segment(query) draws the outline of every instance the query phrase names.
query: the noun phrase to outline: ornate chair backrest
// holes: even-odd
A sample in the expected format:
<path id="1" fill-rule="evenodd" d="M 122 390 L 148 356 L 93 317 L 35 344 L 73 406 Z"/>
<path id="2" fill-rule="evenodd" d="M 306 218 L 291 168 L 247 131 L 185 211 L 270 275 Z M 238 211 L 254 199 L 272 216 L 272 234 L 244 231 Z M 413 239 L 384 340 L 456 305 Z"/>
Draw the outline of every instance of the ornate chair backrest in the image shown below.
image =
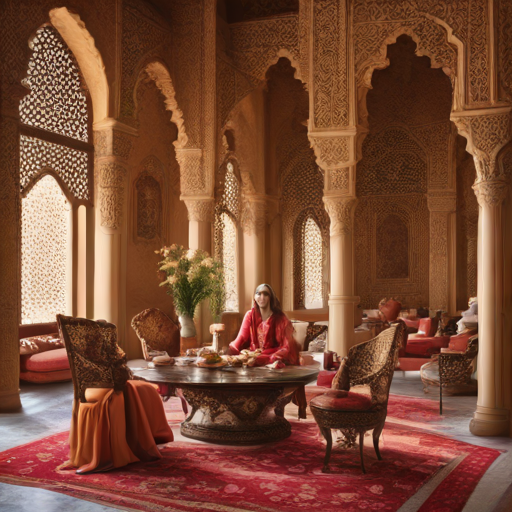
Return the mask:
<path id="1" fill-rule="evenodd" d="M 470 379 L 473 372 L 472 365 L 473 359 L 478 355 L 478 335 L 473 335 L 468 341 L 465 353 L 441 353 L 438 357 L 440 381 L 443 386 L 452 384 L 465 383 Z"/>
<path id="2" fill-rule="evenodd" d="M 149 359 L 148 352 L 148 348 L 157 351 L 166 351 L 169 356 L 178 356 L 180 352 L 180 334 L 178 325 L 173 320 L 160 310 L 155 308 L 151 308 L 143 311 L 134 317 L 131 323 L 132 327 L 141 341 L 144 358 Z"/>
<path id="3" fill-rule="evenodd" d="M 122 390 L 126 382 L 132 375 L 126 364 L 126 355 L 117 344 L 117 329 L 115 325 L 104 321 L 94 321 L 87 319 L 70 317 L 62 315 L 57 315 L 57 322 L 60 336 L 65 345 L 67 352 L 73 379 L 75 399 L 85 402 L 85 392 L 87 388 L 113 388 L 117 390 Z"/>
<path id="4" fill-rule="evenodd" d="M 371 340 L 353 346 L 349 351 L 348 362 L 350 385 L 369 385 L 371 391 L 372 407 L 386 406 L 388 399 L 389 391 L 397 359 L 399 346 L 402 338 L 405 325 L 402 321 L 393 324 Z"/>

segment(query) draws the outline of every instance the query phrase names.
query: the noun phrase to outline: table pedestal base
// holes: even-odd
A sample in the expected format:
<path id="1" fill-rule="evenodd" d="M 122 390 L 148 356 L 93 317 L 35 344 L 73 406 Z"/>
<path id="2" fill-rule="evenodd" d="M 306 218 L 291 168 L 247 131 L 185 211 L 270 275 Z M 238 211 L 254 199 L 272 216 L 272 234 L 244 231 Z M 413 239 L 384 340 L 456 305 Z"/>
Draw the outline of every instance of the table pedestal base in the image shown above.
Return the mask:
<path id="1" fill-rule="evenodd" d="M 297 387 L 277 386 L 246 386 L 232 389 L 196 386 L 182 388 L 184 396 L 192 408 L 191 413 L 181 426 L 182 435 L 189 438 L 220 444 L 239 445 L 259 444 L 286 439 L 291 433 L 291 427 L 288 421 L 283 417 L 276 415 L 275 410 L 284 401 L 289 401 L 291 395 Z"/>

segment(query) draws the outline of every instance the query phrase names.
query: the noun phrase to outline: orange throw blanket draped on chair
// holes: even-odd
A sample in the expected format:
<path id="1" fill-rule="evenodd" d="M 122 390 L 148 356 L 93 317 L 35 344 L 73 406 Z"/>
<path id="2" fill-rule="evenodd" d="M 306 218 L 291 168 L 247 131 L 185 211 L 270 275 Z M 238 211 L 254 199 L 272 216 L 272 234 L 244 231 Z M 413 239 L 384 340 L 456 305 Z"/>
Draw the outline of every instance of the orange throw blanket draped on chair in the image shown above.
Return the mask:
<path id="1" fill-rule="evenodd" d="M 86 392 L 87 404 L 74 401 L 70 435 L 70 464 L 78 468 L 77 473 L 85 473 L 95 471 L 104 471 L 126 465 L 132 462 L 154 460 L 162 458 L 156 444 L 174 441 L 172 431 L 167 423 L 162 402 L 155 388 L 147 382 L 127 380 L 124 392 L 103 388 L 89 388 Z"/>

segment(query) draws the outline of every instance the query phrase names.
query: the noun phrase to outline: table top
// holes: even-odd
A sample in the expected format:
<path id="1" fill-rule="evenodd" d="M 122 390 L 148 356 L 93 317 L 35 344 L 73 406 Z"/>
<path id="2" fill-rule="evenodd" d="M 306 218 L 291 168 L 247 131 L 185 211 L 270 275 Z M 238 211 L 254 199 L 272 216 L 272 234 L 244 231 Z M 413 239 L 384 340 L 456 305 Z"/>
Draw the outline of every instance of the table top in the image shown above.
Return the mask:
<path id="1" fill-rule="evenodd" d="M 174 365 L 170 366 L 160 366 L 153 368 L 131 368 L 132 372 L 137 376 L 154 383 L 165 383 L 179 385 L 209 385 L 213 386 L 234 385 L 257 385 L 301 383 L 306 384 L 315 380 L 319 372 L 318 367 L 306 366 L 290 366 L 279 370 L 275 370 L 264 367 L 251 367 L 244 369 L 240 367 L 231 367 L 227 366 L 215 369 L 201 368 L 194 365 L 185 366 Z"/>

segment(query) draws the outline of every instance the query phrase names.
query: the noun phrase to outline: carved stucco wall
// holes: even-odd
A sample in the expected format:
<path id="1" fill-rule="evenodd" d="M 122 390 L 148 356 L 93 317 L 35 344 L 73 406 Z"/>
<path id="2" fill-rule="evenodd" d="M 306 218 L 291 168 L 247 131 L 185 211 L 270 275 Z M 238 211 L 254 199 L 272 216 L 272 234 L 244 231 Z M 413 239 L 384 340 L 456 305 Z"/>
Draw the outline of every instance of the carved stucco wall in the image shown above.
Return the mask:
<path id="1" fill-rule="evenodd" d="M 174 316 L 174 310 L 171 298 L 167 295 L 165 289 L 158 286 L 157 268 L 158 256 L 153 253 L 162 246 L 176 243 L 188 245 L 188 230 L 187 211 L 184 203 L 179 199 L 180 191 L 180 172 L 172 142 L 177 138 L 177 127 L 170 122 L 170 113 L 165 110 L 164 98 L 153 81 L 146 76 L 140 82 L 136 92 L 137 105 L 136 116 L 139 127 L 139 136 L 135 138 L 129 158 L 132 165 L 129 176 L 129 200 L 126 279 L 126 315 L 127 351 L 133 357 L 138 355 L 140 348 L 140 342 L 129 325 L 133 317 L 142 310 L 151 307 L 157 307 L 170 316 Z M 147 197 L 141 201 L 140 186 L 147 180 L 151 190 L 146 191 L 153 196 L 159 191 L 161 195 L 161 212 L 153 210 L 158 206 L 158 197 Z M 158 218 L 162 220 L 158 230 Z"/>
<path id="2" fill-rule="evenodd" d="M 354 32 L 355 66 L 359 79 L 364 80 L 363 76 L 366 70 L 385 61 L 385 45 L 392 41 L 398 35 L 406 30 L 420 42 L 419 53 L 432 57 L 433 67 L 447 66 L 455 71 L 457 58 L 453 40 L 451 44 L 447 44 L 447 31 L 436 20 L 445 24 L 453 30 L 453 36 L 467 47 L 467 77 L 465 90 L 466 102 L 476 105 L 488 102 L 491 98 L 489 74 L 490 65 L 487 47 L 489 16 L 487 0 L 456 0 L 448 2 L 433 2 L 429 0 L 392 0 L 384 2 L 377 0 L 357 0 L 354 4 Z"/>
<path id="3" fill-rule="evenodd" d="M 451 106 L 451 83 L 442 70 L 431 69 L 429 58 L 414 56 L 415 43 L 408 37 L 399 37 L 396 43 L 388 47 L 389 67 L 381 71 L 375 71 L 372 80 L 373 89 L 367 95 L 370 131 L 363 143 L 362 158 L 357 167 L 356 191 L 360 200 L 355 213 L 356 292 L 365 308 L 375 307 L 384 296 L 395 296 L 407 307 L 429 306 L 432 285 L 429 281 L 429 269 L 432 262 L 446 267 L 446 226 L 442 229 L 430 222 L 430 215 L 425 194 L 435 191 L 446 191 L 454 186 L 451 168 L 450 133 L 449 115 Z M 380 258 L 390 257 L 388 240 L 384 236 L 397 236 L 395 249 L 400 254 L 391 261 L 381 261 Z M 430 251 L 437 247 L 441 253 L 428 256 Z M 395 222 L 395 226 L 383 225 L 386 220 Z M 438 293 L 434 285 L 433 293 Z"/>
<path id="4" fill-rule="evenodd" d="M 315 161 L 314 151 L 309 147 L 306 128 L 303 124 L 308 116 L 308 95 L 301 81 L 294 78 L 295 71 L 288 59 L 283 58 L 267 72 L 267 94 L 266 103 L 268 135 L 267 133 L 268 163 L 266 185 L 268 195 L 280 195 L 283 227 L 283 303 L 287 309 L 302 306 L 304 302 L 302 248 L 300 243 L 301 221 L 307 213 L 313 217 L 320 228 L 323 236 L 324 246 L 316 249 L 324 254 L 324 284 L 323 288 L 325 305 L 328 291 L 328 278 L 327 265 L 329 220 L 322 203 L 323 185 L 323 177 Z"/>

